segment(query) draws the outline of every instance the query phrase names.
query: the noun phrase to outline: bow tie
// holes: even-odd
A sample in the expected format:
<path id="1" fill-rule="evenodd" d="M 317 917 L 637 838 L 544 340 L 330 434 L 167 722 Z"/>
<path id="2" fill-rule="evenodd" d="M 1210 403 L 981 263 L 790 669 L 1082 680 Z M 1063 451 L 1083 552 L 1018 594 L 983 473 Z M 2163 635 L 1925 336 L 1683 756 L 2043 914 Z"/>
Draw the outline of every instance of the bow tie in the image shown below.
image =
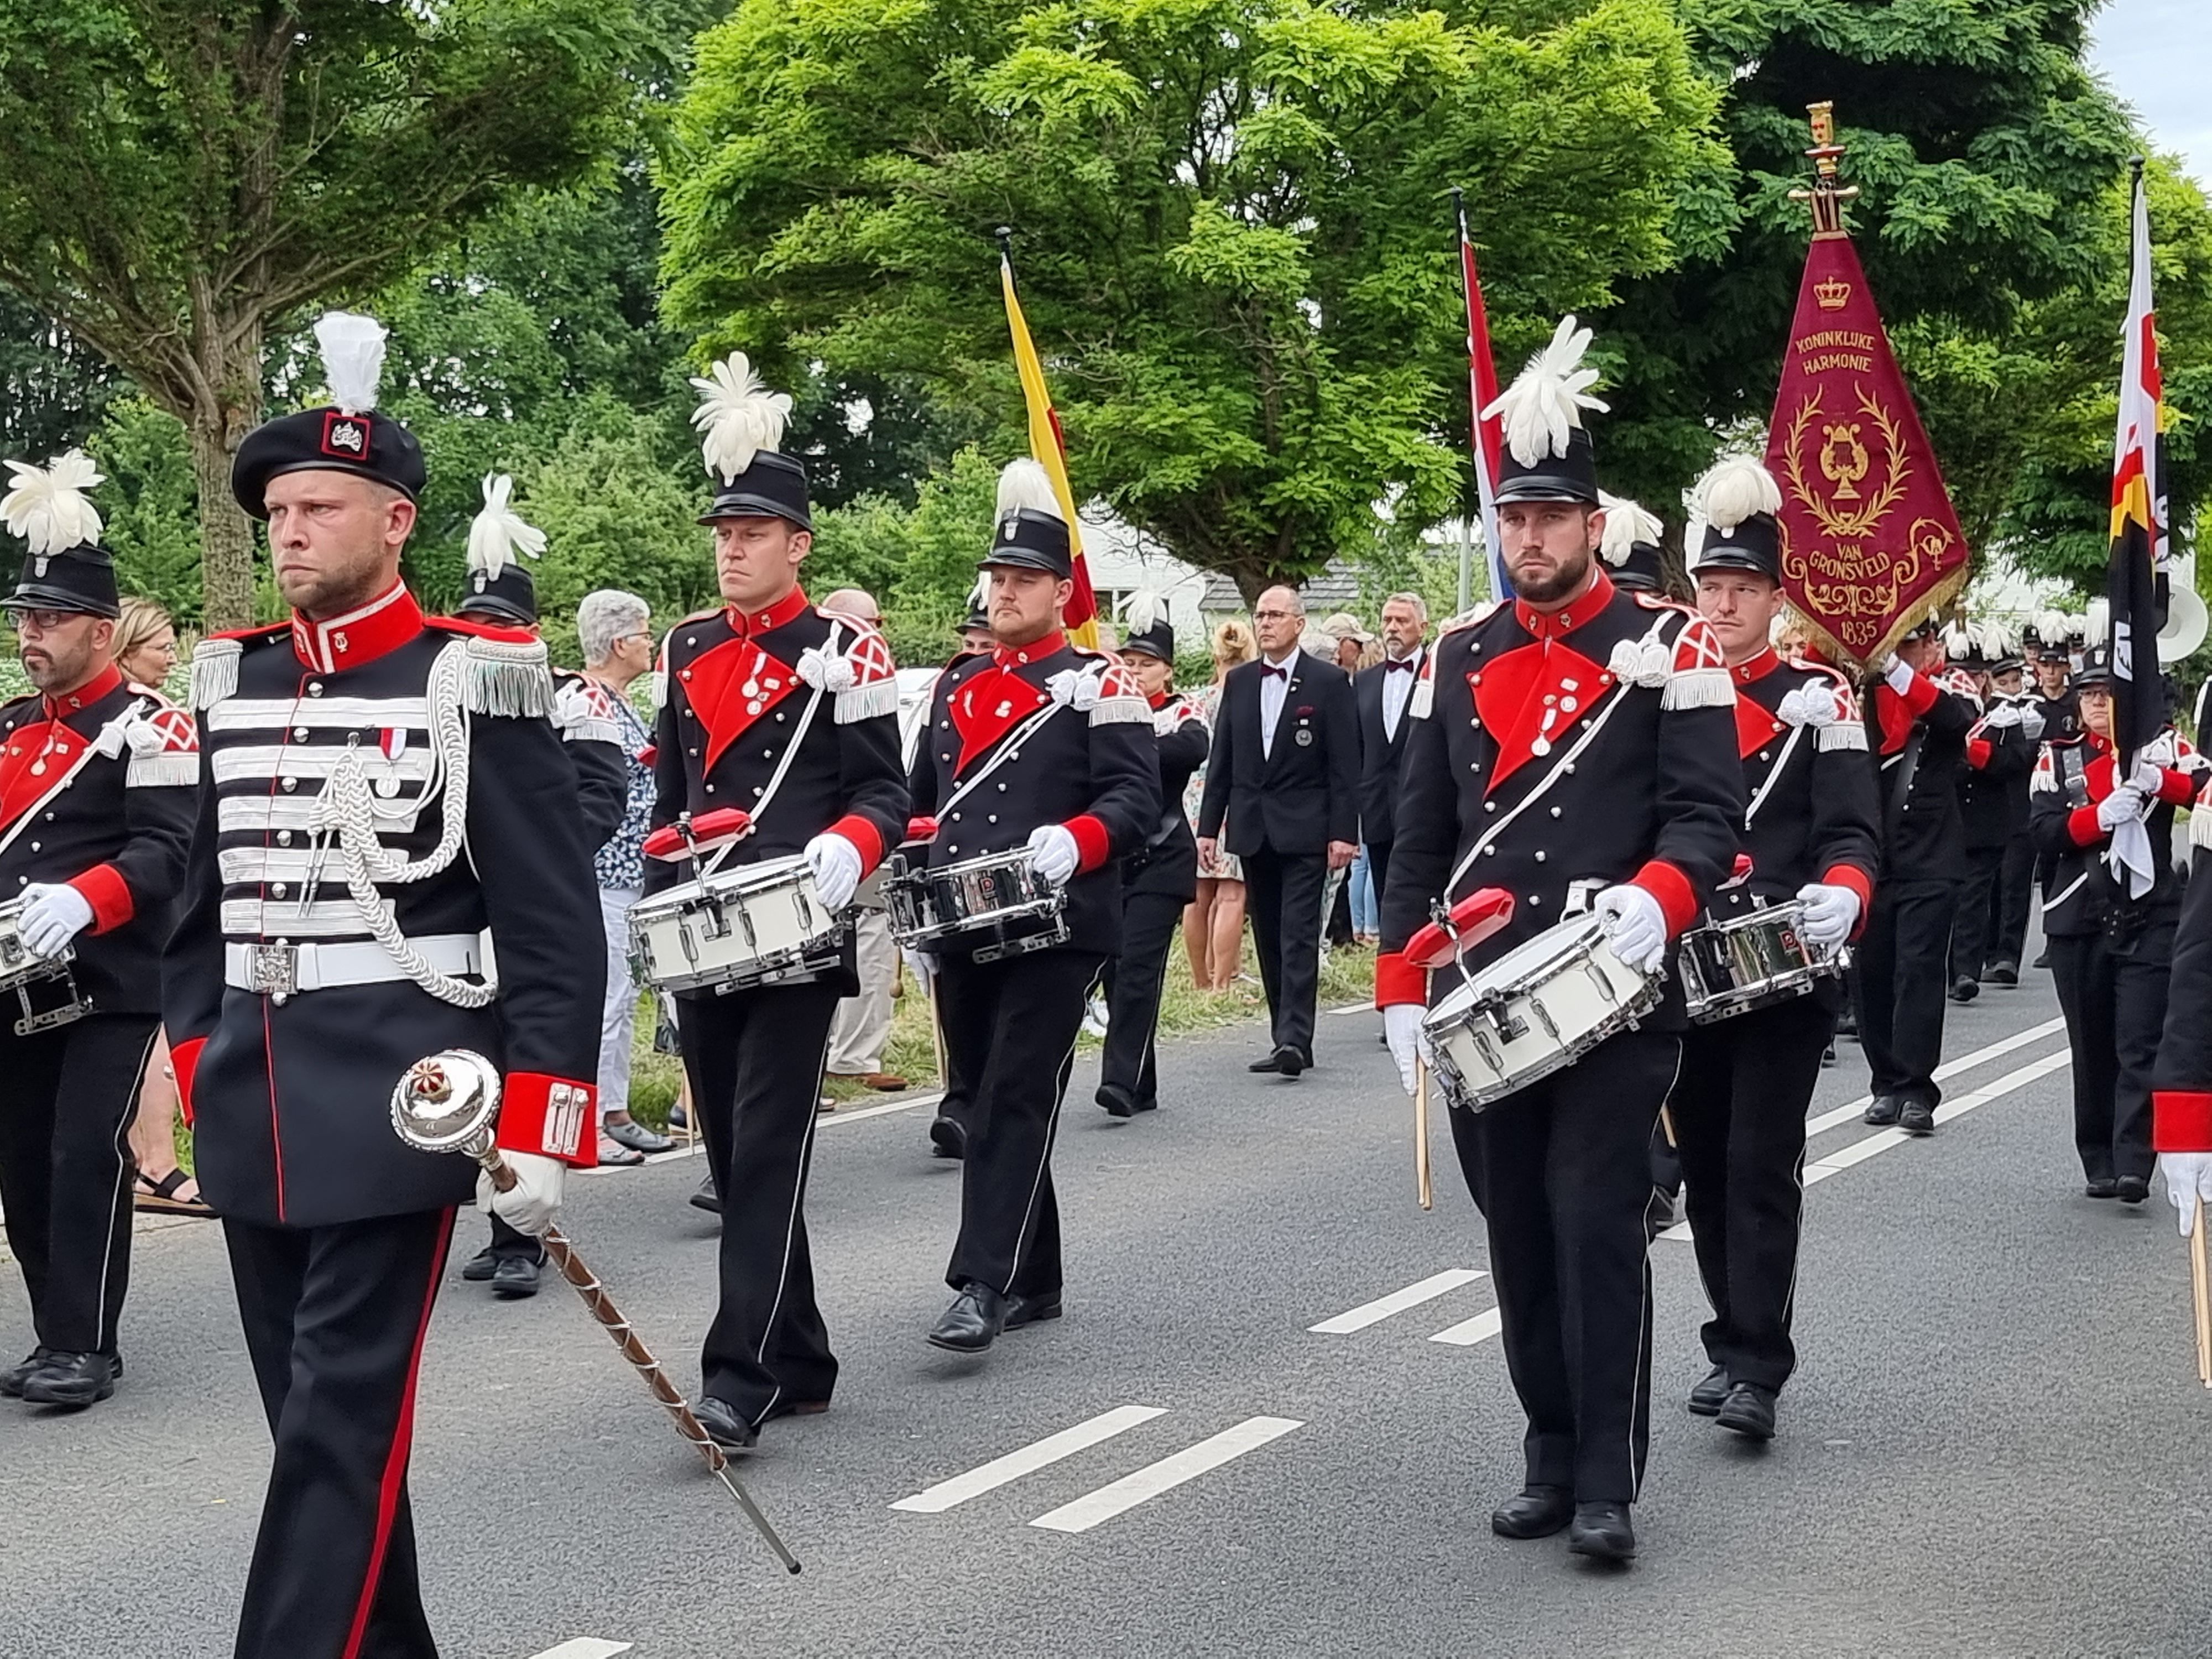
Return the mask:
<path id="1" fill-rule="evenodd" d="M 1386 659 L 1382 665 L 1387 672 L 1413 672 L 1416 666 L 1415 659 L 1409 656 L 1405 658 L 1396 659 Z"/>
<path id="2" fill-rule="evenodd" d="M 1263 678 L 1270 677 L 1287 680 L 1288 677 L 1287 668 L 1263 663 L 1262 667 Z"/>

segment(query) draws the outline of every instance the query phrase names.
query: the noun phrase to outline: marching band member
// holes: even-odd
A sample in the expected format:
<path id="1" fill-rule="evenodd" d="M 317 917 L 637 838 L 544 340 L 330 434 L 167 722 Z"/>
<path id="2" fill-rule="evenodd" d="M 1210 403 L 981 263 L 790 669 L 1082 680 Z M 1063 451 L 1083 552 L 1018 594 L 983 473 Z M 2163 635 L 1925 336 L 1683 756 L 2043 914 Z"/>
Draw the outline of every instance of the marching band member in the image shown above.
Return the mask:
<path id="1" fill-rule="evenodd" d="M 1736 690 L 1735 732 L 1747 797 L 1744 842 L 1751 872 L 1715 894 L 1708 912 L 1717 921 L 1748 915 L 1762 902 L 1802 901 L 1802 934 L 1823 951 L 1840 947 L 1866 916 L 1877 874 L 1875 782 L 1861 715 L 1847 680 L 1822 667 L 1785 665 L 1768 642 L 1783 607 L 1778 484 L 1758 461 L 1723 460 L 1698 486 L 1707 533 L 1690 567 L 1700 613 L 1721 642 Z M 1773 1437 L 1777 1396 L 1796 1365 L 1790 1328 L 1801 1219 L 1807 1112 L 1843 1000 L 1840 978 L 1828 975 L 1796 997 L 1689 1029 L 1671 1102 L 1697 1260 L 1714 1316 L 1701 1333 L 1712 1370 L 1689 1394 L 1689 1408 L 1754 1440 Z"/>
<path id="2" fill-rule="evenodd" d="M 1853 969 L 1861 1045 L 1870 1066 L 1873 1097 L 1863 1121 L 1923 1136 L 1935 1133 L 1934 1110 L 1942 1093 L 1932 1075 L 1941 1059 L 1951 933 L 1965 858 L 1957 781 L 1965 764 L 1965 742 L 1978 713 L 1971 699 L 1940 683 L 1945 648 L 1935 623 L 1926 620 L 1908 632 L 1883 670 L 1867 713 L 1869 742 L 1879 759 L 1882 819 L 1881 881 L 1856 951 Z"/>
<path id="3" fill-rule="evenodd" d="M 1066 891 L 1066 939 L 1050 947 L 980 960 L 956 933 L 933 945 L 935 988 L 951 1070 L 969 1086 L 960 1229 L 945 1278 L 957 1297 L 927 1340 L 952 1352 L 981 1352 L 1003 1331 L 1060 1315 L 1062 1283 L 1060 1225 L 1049 1164 L 1051 1145 L 1091 986 L 1121 943 L 1121 882 L 1116 860 L 1139 846 L 1160 823 L 1159 775 L 1150 706 L 1125 669 L 1067 641 L 1060 617 L 1073 592 L 1070 535 L 1042 466 L 1018 459 L 1001 475 L 994 541 L 983 561 L 994 650 L 954 661 L 938 679 L 911 771 L 913 810 L 938 822 L 927 853 L 929 868 L 1025 848 L 1036 875 Z"/>
<path id="4" fill-rule="evenodd" d="M 1995 668 L 2005 665 L 2009 644 L 1998 625 L 1969 623 L 1954 630 L 1954 640 L 1963 634 L 1963 666 L 1984 711 L 1967 735 L 1959 796 L 1964 855 L 1950 952 L 1950 997 L 1961 1003 L 1974 1000 L 1986 969 L 1996 963 L 1997 918 L 2007 847 L 2026 823 L 2027 780 L 2035 763 L 2042 724 L 2040 715 L 2024 703 L 1994 694 Z M 2019 665 L 2014 659 L 2014 692 Z"/>
<path id="5" fill-rule="evenodd" d="M 1993 726 L 2016 725 L 2025 742 L 2026 762 L 2007 789 L 2005 799 L 2005 836 L 1991 887 L 1987 940 L 1981 976 L 1994 985 L 2017 986 L 2034 888 L 2035 850 L 2028 826 L 2028 782 L 2048 722 L 2039 699 L 2025 690 L 2025 661 L 2009 649 L 2009 641 L 1989 668 L 1988 722 Z"/>
<path id="6" fill-rule="evenodd" d="M 1130 601 L 1120 661 L 1151 709 L 1162 805 L 1158 822 L 1123 865 L 1122 947 L 1104 968 L 1104 986 L 1109 1012 L 1096 1100 L 1111 1115 L 1122 1119 L 1158 1107 L 1156 1030 L 1169 950 L 1184 909 L 1196 896 L 1198 866 L 1194 837 L 1182 804 L 1185 789 L 1206 757 L 1211 737 L 1200 708 L 1173 690 L 1175 636 L 1164 596 L 1142 589 Z"/>
<path id="7" fill-rule="evenodd" d="M 31 693 L 0 707 L 0 898 L 19 906 L 20 943 L 39 958 L 75 952 L 67 976 L 25 982 L 31 1009 L 0 1015 L 0 1192 L 9 1243 L 25 1279 L 37 1345 L 25 1361 L 0 1373 L 0 1393 L 40 1404 L 83 1408 L 111 1396 L 121 1371 L 117 1332 L 130 1274 L 134 1168 L 125 1143 L 149 1054 L 159 1030 L 160 961 L 190 838 L 198 753 L 191 719 L 149 688 L 128 684 L 113 660 L 114 629 L 121 608 L 111 553 L 99 544 L 102 520 L 84 492 L 102 480 L 85 455 L 70 450 L 44 470 L 17 462 L 0 514 L 30 550 L 13 591 L 0 605 L 11 613 Z"/>
<path id="8" fill-rule="evenodd" d="M 1417 699 L 1382 921 L 1376 990 L 1393 1054 L 1410 1091 L 1427 986 L 1401 953 L 1433 903 L 1496 887 L 1515 901 L 1509 925 L 1468 953 L 1476 968 L 1585 909 L 1602 915 L 1614 954 L 1649 974 L 1666 975 L 1674 945 L 1733 860 L 1743 800 L 1729 674 L 1711 628 L 1674 605 L 1618 592 L 1596 556 L 1605 525 L 1582 409 L 1605 407 L 1583 391 L 1596 376 L 1579 363 L 1589 335 L 1570 319 L 1498 403 L 1508 443 L 1496 498 L 1515 599 L 1443 635 Z M 1486 1226 L 1509 1369 L 1528 1419 L 1526 1487 L 1491 1517 L 1499 1535 L 1533 1539 L 1571 1527 L 1571 1550 L 1620 1561 L 1636 1550 L 1631 1516 L 1648 1449 L 1650 1310 L 1644 1214 L 1651 1188 L 1647 1146 L 1680 1059 L 1683 995 L 1671 975 L 1658 1010 L 1559 1070 L 1480 1112 L 1449 1111 L 1455 1146 Z"/>
<path id="9" fill-rule="evenodd" d="M 1599 552 L 1614 586 L 1621 591 L 1668 597 L 1661 543 L 1664 527 L 1658 518 L 1635 501 L 1600 490 L 1601 505 L 1606 514 L 1606 532 Z"/>
<path id="10" fill-rule="evenodd" d="M 2072 1061 L 2075 1142 L 2089 1197 L 2135 1204 L 2146 1199 L 2154 1164 L 2152 1093 L 2175 952 L 2182 884 L 2169 853 L 2174 808 L 2191 804 L 2203 763 L 2168 725 L 2144 746 L 2133 772 L 2122 778 L 2113 745 L 2112 663 L 2109 647 L 2091 647 L 2075 680 L 2081 731 L 2045 742 L 2031 782 L 2032 832 L 2054 867 L 2043 917 L 2055 985 L 2066 1022 Z M 2118 864 L 2121 837 L 2148 836 L 2148 875 L 2141 877 Z M 2212 810 L 2192 812 L 2192 837 L 2212 831 Z M 2192 1023 L 2202 1024 L 2203 1003 L 2190 1006 Z"/>
<path id="11" fill-rule="evenodd" d="M 246 1340 L 276 1447 L 235 1646 L 240 1659 L 362 1652 L 427 1659 L 436 1652 L 421 1601 L 406 1480 L 416 1374 L 458 1206 L 471 1197 L 524 1231 L 541 1231 L 558 1210 L 566 1167 L 591 1164 L 600 963 L 575 947 L 597 928 L 591 863 L 574 810 L 574 772 L 549 720 L 554 699 L 543 647 L 522 633 L 424 617 L 398 575 L 426 474 L 419 443 L 374 406 L 385 331 L 367 319 L 331 313 L 316 325 L 334 404 L 269 421 L 240 443 L 231 482 L 240 507 L 268 522 L 276 584 L 293 611 L 289 622 L 204 641 L 193 659 L 193 695 L 206 762 L 179 921 L 163 963 L 164 1009 L 204 1190 L 223 1221 Z M 501 1194 L 465 1154 L 431 1155 L 402 1144 L 391 1123 L 393 1090 L 416 1060 L 456 1048 L 487 1056 L 505 1075 L 496 1138 L 518 1182 Z M 482 940 L 496 935 L 496 976 Z"/>
<path id="12" fill-rule="evenodd" d="M 665 692 L 656 734 L 658 789 L 646 880 L 647 896 L 690 876 L 677 821 L 733 809 L 747 818 L 725 867 L 802 854 L 823 904 L 838 912 L 906 830 L 908 794 L 900 775 L 896 681 L 889 647 L 872 624 L 814 607 L 799 586 L 799 568 L 813 543 L 807 480 L 800 462 L 778 451 L 792 400 L 763 387 L 739 352 L 694 383 L 705 397 L 695 417 L 715 494 L 699 522 L 710 527 L 721 608 L 686 618 L 668 632 L 662 653 Z M 750 1449 L 769 1419 L 825 1410 L 839 1370 L 817 1303 L 803 1204 L 830 1035 L 838 1001 L 859 988 L 849 932 L 835 969 L 721 993 L 726 988 L 678 993 L 678 1035 L 721 1214 L 719 1305 L 704 1344 L 699 1421 L 725 1447 Z"/>

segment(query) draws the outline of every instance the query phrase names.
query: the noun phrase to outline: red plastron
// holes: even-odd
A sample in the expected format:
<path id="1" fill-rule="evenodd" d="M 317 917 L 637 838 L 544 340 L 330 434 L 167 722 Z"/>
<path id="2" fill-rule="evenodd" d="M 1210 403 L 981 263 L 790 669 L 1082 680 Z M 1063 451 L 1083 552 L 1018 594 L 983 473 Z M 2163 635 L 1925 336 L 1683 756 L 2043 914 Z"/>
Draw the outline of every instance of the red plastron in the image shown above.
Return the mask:
<path id="1" fill-rule="evenodd" d="M 1734 704 L 1741 758 L 1748 758 L 1785 732 L 1787 726 L 1761 704 L 1740 691 Z"/>
<path id="2" fill-rule="evenodd" d="M 956 773 L 963 773 L 1017 725 L 1048 702 L 1049 694 L 1024 680 L 1018 673 L 994 666 L 986 666 L 964 683 L 951 695 L 951 711 L 954 727 L 962 742 Z"/>
<path id="3" fill-rule="evenodd" d="M 708 735 L 703 769 L 711 771 L 720 754 L 756 721 L 803 684 L 795 671 L 748 639 L 732 638 L 701 654 L 678 673 L 686 695 Z"/>
<path id="4" fill-rule="evenodd" d="M 11 824 L 58 781 L 88 742 L 61 721 L 41 721 L 24 725 L 6 736 L 4 749 L 0 747 L 0 825 Z"/>
<path id="5" fill-rule="evenodd" d="M 1468 675 L 1478 715 L 1498 745 L 1498 753 L 1485 793 L 1492 793 L 1524 764 L 1556 749 L 1614 683 L 1611 672 L 1563 643 L 1550 641 L 1523 645 Z"/>

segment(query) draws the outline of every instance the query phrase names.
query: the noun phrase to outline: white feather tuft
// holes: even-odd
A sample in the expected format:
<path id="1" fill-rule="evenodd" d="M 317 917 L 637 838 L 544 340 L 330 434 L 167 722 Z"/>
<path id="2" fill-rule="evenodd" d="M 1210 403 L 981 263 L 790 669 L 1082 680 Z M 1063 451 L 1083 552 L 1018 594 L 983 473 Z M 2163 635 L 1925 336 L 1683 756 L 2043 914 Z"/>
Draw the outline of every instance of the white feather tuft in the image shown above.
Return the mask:
<path id="1" fill-rule="evenodd" d="M 513 483 L 510 474 L 486 475 L 483 480 L 483 506 L 471 525 L 467 550 L 468 569 L 495 580 L 508 564 L 516 562 L 519 553 L 539 558 L 547 542 L 544 532 L 524 521 L 510 507 Z"/>
<path id="2" fill-rule="evenodd" d="M 343 312 L 329 312 L 321 316 L 313 326 L 332 403 L 346 413 L 357 415 L 369 412 L 376 407 L 388 335 L 385 327 L 371 317 Z"/>
<path id="3" fill-rule="evenodd" d="M 1592 337 L 1592 330 L 1579 327 L 1571 313 L 1562 319 L 1551 342 L 1531 359 L 1519 377 L 1481 412 L 1481 418 L 1501 417 L 1506 445 L 1522 466 L 1532 466 L 1547 456 L 1563 456 L 1584 409 L 1607 411 L 1610 406 L 1587 392 L 1601 378 L 1597 370 L 1583 367 L 1583 356 Z"/>
<path id="4" fill-rule="evenodd" d="M 1036 459 L 1024 457 L 1009 464 L 1002 471 L 997 485 L 996 515 L 1000 520 L 1019 509 L 1029 509 L 1061 520 L 1064 516 L 1048 472 Z"/>
<path id="5" fill-rule="evenodd" d="M 2068 634 L 2069 619 L 2056 609 L 2042 612 L 2034 618 L 2033 626 L 2039 640 L 2047 646 L 2063 646 Z"/>
<path id="6" fill-rule="evenodd" d="M 2088 600 L 2084 623 L 2084 641 L 2086 646 L 2094 647 L 2106 644 L 2110 634 L 2110 603 L 2107 598 L 2098 596 Z"/>
<path id="7" fill-rule="evenodd" d="M 7 463 L 13 475 L 12 487 L 0 501 L 0 516 L 11 532 L 25 538 L 33 556 L 58 553 L 76 546 L 96 543 L 103 529 L 102 519 L 85 493 L 104 481 L 92 461 L 80 450 L 73 448 L 52 460 L 46 470 L 18 460 Z"/>
<path id="8" fill-rule="evenodd" d="M 709 376 L 691 378 L 691 384 L 703 397 L 691 420 L 702 436 L 702 454 L 707 471 L 728 484 L 750 467 L 757 453 L 779 450 L 793 401 L 788 394 L 770 392 L 753 372 L 747 355 L 739 350 L 711 365 Z"/>
<path id="9" fill-rule="evenodd" d="M 1170 614 L 1170 600 L 1167 595 L 1152 587 L 1144 586 L 1133 590 L 1127 604 L 1124 618 L 1127 630 L 1132 635 L 1149 630 Z"/>
<path id="10" fill-rule="evenodd" d="M 1944 628 L 1942 634 L 1947 659 L 1953 662 L 1961 661 L 1978 647 L 1978 641 L 1965 623 L 1954 621 Z"/>
<path id="11" fill-rule="evenodd" d="M 1695 490 L 1698 511 L 1708 525 L 1723 532 L 1731 531 L 1755 515 L 1778 515 L 1784 504 L 1778 484 L 1763 464 L 1749 456 L 1734 456 L 1722 459 L 1705 474 Z"/>
<path id="12" fill-rule="evenodd" d="M 1630 499 L 1616 497 L 1601 489 L 1600 502 L 1605 516 L 1600 550 L 1601 557 L 1608 566 L 1619 567 L 1625 562 L 1637 543 L 1658 544 L 1663 534 L 1663 526 L 1657 517 Z"/>

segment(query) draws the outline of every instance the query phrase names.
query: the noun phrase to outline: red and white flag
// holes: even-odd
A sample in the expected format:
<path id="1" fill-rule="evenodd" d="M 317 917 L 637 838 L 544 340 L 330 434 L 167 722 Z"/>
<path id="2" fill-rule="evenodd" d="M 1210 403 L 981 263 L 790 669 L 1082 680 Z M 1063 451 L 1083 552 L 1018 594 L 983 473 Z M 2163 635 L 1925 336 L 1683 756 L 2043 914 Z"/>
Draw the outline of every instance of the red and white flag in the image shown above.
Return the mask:
<path id="1" fill-rule="evenodd" d="M 1502 416 L 1481 415 L 1498 401 L 1499 389 L 1474 250 L 1468 230 L 1463 202 L 1455 191 L 1468 324 L 1471 410 L 1471 436 L 1484 538 L 1489 556 L 1493 598 L 1503 599 L 1511 592 L 1501 556 L 1495 495 L 1502 446 Z"/>

